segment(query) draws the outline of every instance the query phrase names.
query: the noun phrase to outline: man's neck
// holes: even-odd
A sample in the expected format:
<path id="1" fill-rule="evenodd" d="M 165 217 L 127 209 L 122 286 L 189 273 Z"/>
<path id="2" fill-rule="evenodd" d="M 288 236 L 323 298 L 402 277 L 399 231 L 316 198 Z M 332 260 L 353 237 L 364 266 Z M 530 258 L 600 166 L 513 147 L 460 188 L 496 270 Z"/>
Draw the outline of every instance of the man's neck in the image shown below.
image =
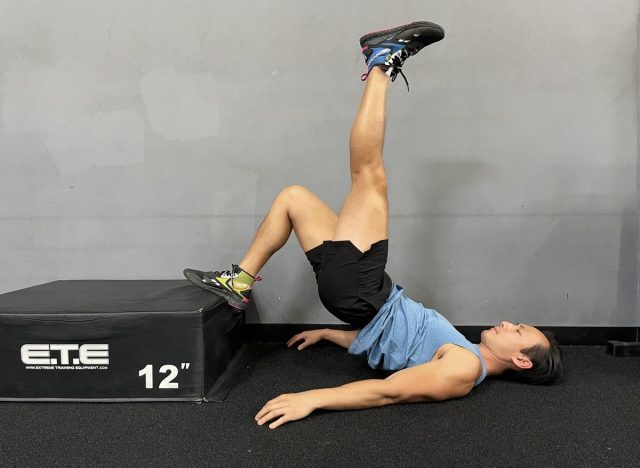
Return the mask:
<path id="1" fill-rule="evenodd" d="M 487 376 L 503 374 L 502 373 L 509 368 L 508 363 L 501 359 L 497 356 L 488 348 L 481 342 L 478 346 L 482 356 L 487 372 Z"/>

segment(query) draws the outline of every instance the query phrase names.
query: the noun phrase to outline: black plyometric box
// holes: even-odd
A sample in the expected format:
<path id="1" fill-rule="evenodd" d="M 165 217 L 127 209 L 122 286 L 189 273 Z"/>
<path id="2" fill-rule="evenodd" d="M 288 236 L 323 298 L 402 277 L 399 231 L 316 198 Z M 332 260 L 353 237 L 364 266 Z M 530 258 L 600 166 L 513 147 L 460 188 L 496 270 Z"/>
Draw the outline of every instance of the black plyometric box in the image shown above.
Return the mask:
<path id="1" fill-rule="evenodd" d="M 133 400 L 208 401 L 212 390 L 241 348 L 244 314 L 231 307 L 222 299 L 183 280 L 76 280 L 52 282 L 0 295 L 0 360 L 2 367 L 0 378 L 0 400 L 121 401 Z"/>

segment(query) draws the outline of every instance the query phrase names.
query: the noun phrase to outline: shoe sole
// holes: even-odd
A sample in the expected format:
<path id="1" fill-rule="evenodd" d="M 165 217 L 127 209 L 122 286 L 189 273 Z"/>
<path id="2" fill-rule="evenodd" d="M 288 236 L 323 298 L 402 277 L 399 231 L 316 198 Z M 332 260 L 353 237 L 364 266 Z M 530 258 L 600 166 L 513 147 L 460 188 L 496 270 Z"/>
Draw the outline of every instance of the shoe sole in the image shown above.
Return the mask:
<path id="1" fill-rule="evenodd" d="M 183 273 L 187 280 L 196 286 L 206 291 L 211 292 L 220 297 L 226 300 L 228 304 L 235 308 L 239 310 L 245 310 L 246 304 L 238 304 L 237 299 L 230 293 L 210 286 L 202 282 L 200 277 L 196 273 L 188 269 L 184 269 Z"/>
<path id="2" fill-rule="evenodd" d="M 382 30 L 371 32 L 365 35 L 360 38 L 360 44 L 362 48 L 367 41 L 383 34 L 388 34 L 403 31 L 411 28 L 422 27 L 431 28 L 440 32 L 444 39 L 444 32 L 443 28 L 439 25 L 431 22 L 421 21 L 423 22 L 415 22 L 407 24 L 397 27 L 389 29 Z"/>

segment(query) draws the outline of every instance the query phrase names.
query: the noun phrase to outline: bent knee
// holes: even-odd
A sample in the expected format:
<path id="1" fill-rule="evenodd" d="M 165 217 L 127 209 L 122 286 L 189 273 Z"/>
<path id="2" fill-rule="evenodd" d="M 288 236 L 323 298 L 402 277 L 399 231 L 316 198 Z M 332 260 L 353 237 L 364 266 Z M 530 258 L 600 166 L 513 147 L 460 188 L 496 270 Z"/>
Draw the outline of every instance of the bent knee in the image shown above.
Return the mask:
<path id="1" fill-rule="evenodd" d="M 287 201 L 298 201 L 302 198 L 308 198 L 313 193 L 308 189 L 301 185 L 291 185 L 282 189 L 277 196 Z"/>

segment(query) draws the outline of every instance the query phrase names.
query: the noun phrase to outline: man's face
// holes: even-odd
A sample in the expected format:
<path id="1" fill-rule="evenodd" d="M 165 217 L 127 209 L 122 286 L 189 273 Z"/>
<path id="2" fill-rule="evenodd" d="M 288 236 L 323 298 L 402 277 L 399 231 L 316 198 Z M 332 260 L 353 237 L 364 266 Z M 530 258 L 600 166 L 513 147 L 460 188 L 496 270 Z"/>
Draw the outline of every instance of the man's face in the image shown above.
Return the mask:
<path id="1" fill-rule="evenodd" d="M 536 328 L 529 325 L 519 323 L 515 324 L 507 321 L 504 321 L 490 329 L 482 331 L 481 336 L 481 342 L 495 354 L 500 359 L 506 362 L 510 361 L 513 368 L 527 368 L 531 367 L 531 363 L 528 357 L 519 351 L 523 349 L 539 344 L 549 348 L 550 343 L 544 334 Z"/>

